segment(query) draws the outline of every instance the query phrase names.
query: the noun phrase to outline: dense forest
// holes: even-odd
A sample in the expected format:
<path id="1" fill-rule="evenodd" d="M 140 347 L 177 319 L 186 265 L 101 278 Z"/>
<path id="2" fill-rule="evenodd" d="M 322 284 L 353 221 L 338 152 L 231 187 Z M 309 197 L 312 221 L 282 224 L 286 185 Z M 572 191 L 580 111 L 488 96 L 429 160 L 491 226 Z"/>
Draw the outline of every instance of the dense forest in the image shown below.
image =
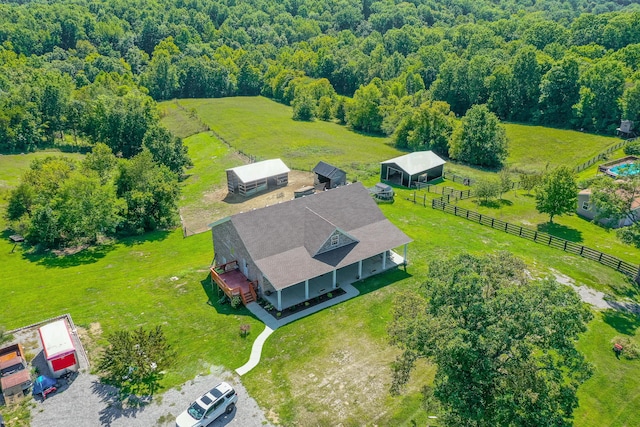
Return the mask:
<path id="1" fill-rule="evenodd" d="M 391 136 L 398 147 L 413 150 L 431 149 L 453 159 L 498 168 L 506 156 L 506 143 L 499 119 L 612 134 L 622 118 L 640 122 L 640 5 L 631 0 L 414 0 L 410 1 L 332 0 L 185 0 L 131 1 L 113 0 L 9 1 L 0 1 L 0 152 L 28 152 L 60 143 L 90 148 L 102 142 L 102 157 L 114 156 L 121 162 L 141 156 L 136 162 L 153 162 L 176 179 L 190 160 L 181 141 L 160 126 L 156 101 L 178 98 L 262 95 L 293 107 L 294 120 L 334 120 L 358 131 Z M 33 182 L 32 188 L 13 198 L 10 220 L 35 215 L 27 195 L 41 191 Z M 142 231 L 168 221 L 160 220 L 143 223 L 131 217 L 126 229 Z M 44 164 L 32 167 L 82 171 L 93 168 L 89 165 Z M 140 211 L 144 197 L 130 198 L 128 212 Z M 126 197 L 126 185 L 112 182 L 118 197 Z M 101 182 L 99 166 L 92 178 Z M 126 176 L 122 162 L 117 177 Z"/>
<path id="2" fill-rule="evenodd" d="M 115 153 L 126 157 L 140 150 L 142 138 L 155 123 L 153 102 L 178 97 L 216 97 L 260 94 L 295 107 L 299 118 L 337 119 L 359 131 L 394 135 L 398 145 L 416 149 L 440 148 L 432 127 L 449 126 L 441 116 L 463 116 L 472 105 L 484 104 L 501 119 L 611 133 L 622 118 L 640 120 L 640 5 L 631 0 L 606 1 L 594 0 L 447 0 L 379 1 L 361 0 L 259 0 L 99 1 L 4 1 L 0 4 L 0 146 L 3 151 L 30 150 L 45 145 L 64 132 L 109 145 Z"/>

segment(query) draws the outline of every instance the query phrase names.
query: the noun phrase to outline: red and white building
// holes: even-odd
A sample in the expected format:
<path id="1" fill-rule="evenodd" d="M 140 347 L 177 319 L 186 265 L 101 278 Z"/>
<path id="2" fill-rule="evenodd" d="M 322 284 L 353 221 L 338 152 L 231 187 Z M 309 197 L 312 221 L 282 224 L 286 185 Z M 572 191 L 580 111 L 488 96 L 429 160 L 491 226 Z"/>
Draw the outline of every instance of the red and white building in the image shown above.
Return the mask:
<path id="1" fill-rule="evenodd" d="M 77 354 L 67 323 L 64 319 L 61 319 L 43 326 L 38 330 L 41 343 L 44 351 L 44 355 L 52 375 L 57 378 L 69 371 L 78 371 L 79 366 Z"/>

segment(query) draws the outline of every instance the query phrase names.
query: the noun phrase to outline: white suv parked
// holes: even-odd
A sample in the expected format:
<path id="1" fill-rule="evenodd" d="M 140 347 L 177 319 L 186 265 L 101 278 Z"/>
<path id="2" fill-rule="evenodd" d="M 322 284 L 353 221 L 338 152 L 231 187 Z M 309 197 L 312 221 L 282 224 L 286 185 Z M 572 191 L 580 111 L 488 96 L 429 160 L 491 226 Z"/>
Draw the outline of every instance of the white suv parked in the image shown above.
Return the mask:
<path id="1" fill-rule="evenodd" d="M 207 426 L 224 413 L 229 414 L 233 411 L 238 398 L 234 389 L 227 382 L 222 382 L 191 404 L 189 408 L 177 417 L 176 422 L 176 427 L 203 427 Z"/>

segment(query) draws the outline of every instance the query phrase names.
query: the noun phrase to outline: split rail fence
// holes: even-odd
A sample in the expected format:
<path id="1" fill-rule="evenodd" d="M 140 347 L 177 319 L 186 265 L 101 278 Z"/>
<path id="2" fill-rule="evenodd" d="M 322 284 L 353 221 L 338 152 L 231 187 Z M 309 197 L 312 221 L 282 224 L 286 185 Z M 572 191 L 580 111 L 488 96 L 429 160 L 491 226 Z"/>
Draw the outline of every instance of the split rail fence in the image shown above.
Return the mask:
<path id="1" fill-rule="evenodd" d="M 433 199 L 431 205 L 433 209 L 441 210 L 483 225 L 542 244 L 595 261 L 633 278 L 638 283 L 640 283 L 640 266 L 638 265 L 629 263 L 618 258 L 582 245 L 541 232 L 524 227 L 516 225 L 448 203 L 442 199 Z"/>

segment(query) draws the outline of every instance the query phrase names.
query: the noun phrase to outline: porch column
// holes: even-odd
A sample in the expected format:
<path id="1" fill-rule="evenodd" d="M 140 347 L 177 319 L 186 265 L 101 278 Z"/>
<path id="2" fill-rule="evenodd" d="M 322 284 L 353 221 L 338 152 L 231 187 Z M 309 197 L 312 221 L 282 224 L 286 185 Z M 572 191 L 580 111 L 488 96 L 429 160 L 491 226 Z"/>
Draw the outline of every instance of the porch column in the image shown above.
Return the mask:
<path id="1" fill-rule="evenodd" d="M 361 259 L 358 263 L 358 279 L 362 279 L 362 266 L 363 262 Z"/>
<path id="2" fill-rule="evenodd" d="M 387 251 L 384 251 L 382 255 L 382 270 L 385 270 L 386 268 L 386 257 Z"/>
<path id="3" fill-rule="evenodd" d="M 307 278 L 305 281 L 305 300 L 308 300 L 309 298 L 309 281 Z"/>
<path id="4" fill-rule="evenodd" d="M 406 266 L 407 262 L 407 248 L 408 244 L 405 244 L 404 247 L 404 263 Z"/>
<path id="5" fill-rule="evenodd" d="M 280 311 L 282 310 L 281 303 L 281 290 L 278 290 L 277 293 L 277 310 Z"/>
<path id="6" fill-rule="evenodd" d="M 332 288 L 336 289 L 336 280 L 337 270 L 335 269 L 333 270 L 332 279 Z"/>

